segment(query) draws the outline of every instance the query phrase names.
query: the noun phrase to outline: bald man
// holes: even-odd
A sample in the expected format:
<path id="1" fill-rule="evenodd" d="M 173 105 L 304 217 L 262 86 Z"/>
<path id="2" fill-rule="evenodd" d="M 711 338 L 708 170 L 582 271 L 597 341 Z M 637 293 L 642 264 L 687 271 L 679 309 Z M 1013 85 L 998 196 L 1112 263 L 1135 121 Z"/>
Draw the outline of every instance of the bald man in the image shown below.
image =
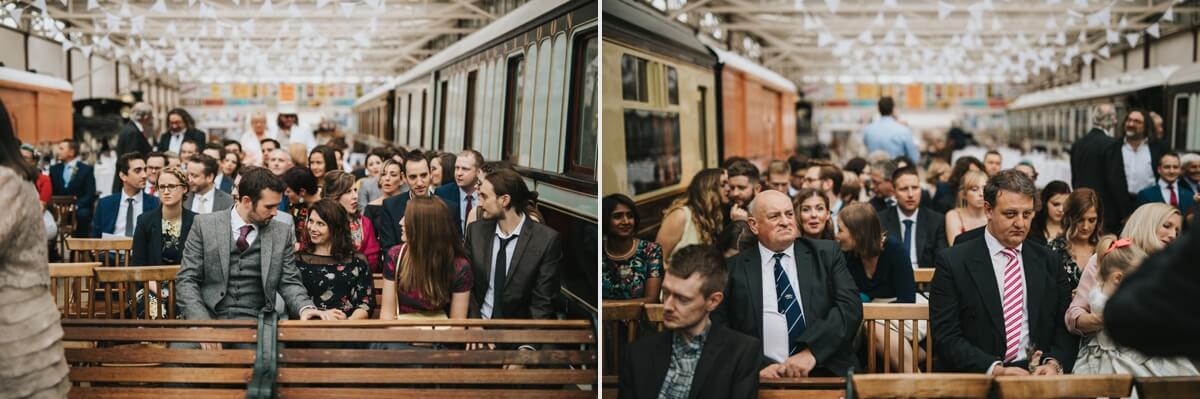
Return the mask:
<path id="1" fill-rule="evenodd" d="M 768 378 L 846 375 L 848 369 L 858 363 L 851 344 L 862 322 L 862 307 L 855 282 L 846 267 L 842 253 L 834 241 L 806 239 L 800 236 L 791 202 L 786 194 L 772 190 L 759 193 L 750 206 L 749 228 L 759 238 L 757 248 L 746 250 L 727 260 L 730 276 L 723 301 L 711 317 L 714 322 L 762 340 L 764 353 L 761 359 L 760 377 Z"/>

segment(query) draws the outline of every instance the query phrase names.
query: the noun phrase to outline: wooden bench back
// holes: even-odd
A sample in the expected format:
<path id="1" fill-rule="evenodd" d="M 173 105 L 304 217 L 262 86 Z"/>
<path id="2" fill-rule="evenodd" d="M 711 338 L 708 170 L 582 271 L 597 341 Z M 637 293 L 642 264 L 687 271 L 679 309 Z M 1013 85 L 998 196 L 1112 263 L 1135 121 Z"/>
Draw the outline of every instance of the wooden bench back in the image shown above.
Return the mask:
<path id="1" fill-rule="evenodd" d="M 1193 376 L 1191 377 L 1141 377 L 1135 378 L 1135 385 L 1140 399 L 1147 399 L 1189 398 L 1191 399 L 1200 398 L 1200 377 Z"/>
<path id="2" fill-rule="evenodd" d="M 578 320 L 472 320 L 335 321 L 280 321 L 278 326 L 279 358 L 277 385 L 282 397 L 323 397 L 398 396 L 431 397 L 452 392 L 467 394 L 473 389 L 487 389 L 474 394 L 492 397 L 547 397 L 594 398 L 596 379 L 596 338 L 591 322 Z M 445 346 L 439 349 L 423 346 L 406 349 L 372 349 L 366 346 L 371 343 L 430 343 Z M 464 350 L 467 343 L 490 343 L 498 345 L 492 350 Z M 542 345 L 537 351 L 519 350 L 516 346 L 524 344 Z M 522 369 L 503 369 L 504 365 L 521 365 Z"/>
<path id="3" fill-rule="evenodd" d="M 132 238 L 113 238 L 105 239 L 83 238 L 66 238 L 66 246 L 70 254 L 70 259 L 75 262 L 99 262 L 106 266 L 129 266 L 133 242 Z"/>
<path id="4" fill-rule="evenodd" d="M 835 377 L 808 377 L 806 378 L 785 378 L 760 380 L 759 399 L 841 399 L 845 397 L 847 387 L 845 378 Z"/>
<path id="5" fill-rule="evenodd" d="M 96 303 L 94 300 L 92 314 L 101 314 L 109 317 L 139 319 L 176 319 L 175 296 L 175 278 L 181 266 L 175 265 L 163 266 L 111 267 L 98 267 L 94 269 L 96 292 L 104 298 L 108 298 L 103 309 L 95 309 Z M 142 290 L 142 296 L 138 296 L 139 289 Z M 132 305 L 130 309 L 126 309 L 127 304 Z M 139 313 L 137 309 L 144 309 Z"/>
<path id="6" fill-rule="evenodd" d="M 892 350 L 891 346 L 892 340 L 898 337 L 899 344 L 909 346 L 913 356 L 906 360 L 912 363 L 912 369 L 932 370 L 932 339 L 925 339 L 923 349 L 925 356 L 924 365 L 916 355 L 922 348 L 922 339 L 919 327 L 923 326 L 927 333 L 929 329 L 929 310 L 927 304 L 886 304 L 864 303 L 863 308 L 863 317 L 867 350 L 867 366 L 863 373 L 881 373 L 904 372 L 900 370 L 891 370 Z M 878 330 L 882 330 L 884 337 L 882 349 L 873 338 Z M 877 363 L 882 358 L 882 367 Z M 914 338 L 906 341 L 906 337 Z"/>
<path id="7" fill-rule="evenodd" d="M 1028 399 L 1122 397 L 1128 397 L 1132 391 L 1133 377 L 1129 375 L 1065 375 L 1057 376 L 996 377 L 994 381 L 996 394 L 998 399 L 1017 398 Z"/>
<path id="8" fill-rule="evenodd" d="M 603 310 L 602 317 L 605 345 L 605 374 L 618 374 L 619 370 L 621 353 L 624 347 L 638 338 L 638 327 L 641 322 L 645 303 L 637 300 L 607 300 L 602 303 Z"/>
<path id="9" fill-rule="evenodd" d="M 89 311 L 92 302 L 89 294 L 92 290 L 92 281 L 95 268 L 99 267 L 101 263 L 92 262 L 88 263 L 49 263 L 50 281 L 50 291 L 63 319 L 91 318 Z"/>
<path id="10" fill-rule="evenodd" d="M 855 397 L 864 399 L 905 397 L 924 398 L 988 398 L 993 378 L 987 375 L 978 374 L 925 373 L 923 374 L 856 374 L 852 378 Z"/>
<path id="11" fill-rule="evenodd" d="M 63 320 L 65 356 L 70 368 L 69 376 L 73 386 L 70 394 L 72 398 L 103 398 L 107 397 L 140 398 L 183 397 L 190 398 L 244 398 L 255 360 L 255 349 L 231 349 L 232 344 L 254 344 L 257 323 L 253 321 L 203 321 L 165 320 L 146 321 L 124 320 Z M 220 351 L 195 349 L 166 348 L 166 342 L 219 342 L 228 346 Z M 87 343 L 86 347 L 75 347 L 74 343 Z"/>

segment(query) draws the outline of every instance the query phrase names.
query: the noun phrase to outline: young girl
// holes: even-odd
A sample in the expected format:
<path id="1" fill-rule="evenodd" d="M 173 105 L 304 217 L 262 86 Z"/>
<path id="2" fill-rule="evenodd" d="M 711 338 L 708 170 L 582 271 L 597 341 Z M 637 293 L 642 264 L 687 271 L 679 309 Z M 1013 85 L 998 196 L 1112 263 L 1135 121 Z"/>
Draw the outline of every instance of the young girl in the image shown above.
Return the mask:
<path id="1" fill-rule="evenodd" d="M 1131 349 L 1119 346 L 1111 339 L 1105 331 L 1101 330 L 1093 337 L 1086 339 L 1080 350 L 1074 369 L 1075 374 L 1131 374 L 1136 377 L 1195 376 L 1200 375 L 1196 368 L 1188 359 L 1180 357 L 1148 357 Z M 1097 285 L 1087 293 L 1078 293 L 1087 296 L 1093 312 L 1102 313 L 1106 301 L 1117 289 L 1124 277 L 1135 270 L 1147 256 L 1145 251 L 1128 238 L 1117 240 L 1112 236 L 1108 236 L 1100 241 L 1098 256 L 1099 271 L 1097 275 Z M 1137 397 L 1134 391 L 1133 398 Z"/>

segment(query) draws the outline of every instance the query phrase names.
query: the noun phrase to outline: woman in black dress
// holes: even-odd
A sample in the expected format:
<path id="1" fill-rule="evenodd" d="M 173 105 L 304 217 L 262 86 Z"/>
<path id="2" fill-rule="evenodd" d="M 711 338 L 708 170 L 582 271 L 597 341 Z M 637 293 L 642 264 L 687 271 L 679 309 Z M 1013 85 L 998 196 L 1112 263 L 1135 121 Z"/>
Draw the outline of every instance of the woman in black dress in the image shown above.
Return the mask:
<path id="1" fill-rule="evenodd" d="M 343 207 L 332 199 L 322 199 L 311 206 L 306 228 L 310 244 L 297 254 L 295 262 L 301 273 L 302 280 L 315 306 L 322 310 L 340 310 L 347 319 L 367 319 L 374 304 L 373 291 L 373 276 L 363 255 L 356 251 L 349 228 L 349 216 Z"/>

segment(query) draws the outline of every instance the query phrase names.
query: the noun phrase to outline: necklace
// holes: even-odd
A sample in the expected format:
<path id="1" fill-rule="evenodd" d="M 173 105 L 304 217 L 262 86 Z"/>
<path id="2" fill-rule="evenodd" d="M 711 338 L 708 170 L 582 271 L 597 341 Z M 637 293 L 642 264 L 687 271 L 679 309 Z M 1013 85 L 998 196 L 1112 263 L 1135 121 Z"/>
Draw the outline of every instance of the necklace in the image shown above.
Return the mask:
<path id="1" fill-rule="evenodd" d="M 624 260 L 630 258 L 635 252 L 637 248 L 637 243 L 636 239 L 633 239 L 629 249 L 625 254 L 621 255 L 615 255 L 609 251 L 608 245 L 606 244 L 604 249 L 606 257 L 610 259 L 617 260 Z"/>

